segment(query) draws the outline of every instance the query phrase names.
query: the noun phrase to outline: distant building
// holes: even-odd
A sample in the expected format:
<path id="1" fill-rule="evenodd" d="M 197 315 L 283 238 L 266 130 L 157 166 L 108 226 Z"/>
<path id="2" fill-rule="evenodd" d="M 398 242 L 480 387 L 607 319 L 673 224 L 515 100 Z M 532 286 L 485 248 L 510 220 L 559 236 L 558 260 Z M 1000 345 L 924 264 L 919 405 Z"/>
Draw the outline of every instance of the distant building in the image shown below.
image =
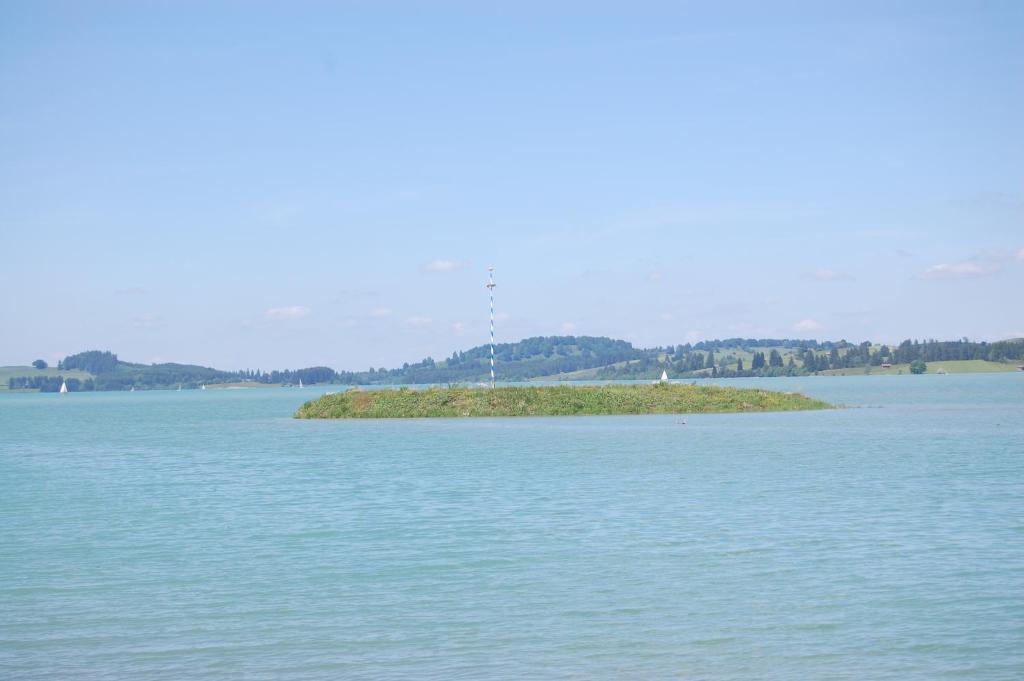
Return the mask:
<path id="1" fill-rule="evenodd" d="M 892 367 L 892 363 L 890 362 L 883 362 L 881 365 L 882 368 L 890 368 Z"/>

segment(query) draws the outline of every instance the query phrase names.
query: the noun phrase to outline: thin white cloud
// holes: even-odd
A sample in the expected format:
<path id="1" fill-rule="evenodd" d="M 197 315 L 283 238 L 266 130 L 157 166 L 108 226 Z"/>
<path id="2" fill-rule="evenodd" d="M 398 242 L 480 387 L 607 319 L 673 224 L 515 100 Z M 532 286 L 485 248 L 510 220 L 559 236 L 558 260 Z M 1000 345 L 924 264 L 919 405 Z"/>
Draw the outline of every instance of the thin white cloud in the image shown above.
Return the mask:
<path id="1" fill-rule="evenodd" d="M 371 311 L 370 314 L 371 317 L 380 318 L 388 317 L 392 315 L 393 311 L 389 308 L 385 307 L 378 307 Z"/>
<path id="2" fill-rule="evenodd" d="M 299 305 L 274 308 L 270 308 L 265 311 L 265 318 L 274 320 L 302 318 L 309 315 L 311 311 L 308 307 Z"/>
<path id="3" fill-rule="evenodd" d="M 451 327 L 453 332 L 457 335 L 463 335 L 465 331 L 465 324 L 462 322 L 454 322 Z"/>
<path id="4" fill-rule="evenodd" d="M 407 324 L 411 326 L 418 327 L 426 326 L 431 324 L 433 320 L 431 318 L 422 316 L 412 316 L 414 317 L 409 317 L 406 321 Z"/>
<path id="5" fill-rule="evenodd" d="M 819 268 L 810 275 L 813 280 L 820 282 L 828 282 L 852 280 L 854 278 L 847 273 L 827 268 Z"/>
<path id="6" fill-rule="evenodd" d="M 576 325 L 571 322 L 563 322 L 560 327 L 562 332 L 565 333 L 570 334 L 576 330 Z"/>
<path id="7" fill-rule="evenodd" d="M 424 271 L 436 273 L 453 271 L 467 268 L 469 263 L 464 261 L 445 259 L 438 259 L 429 262 L 423 266 Z"/>
<path id="8" fill-rule="evenodd" d="M 820 330 L 822 326 L 818 321 L 811 319 L 804 319 L 797 322 L 793 325 L 793 329 L 800 331 L 815 331 Z"/>
<path id="9" fill-rule="evenodd" d="M 133 318 L 131 322 L 133 327 L 141 329 L 152 329 L 164 326 L 163 320 L 159 315 L 151 314 L 144 314 L 137 317 Z"/>
<path id="10" fill-rule="evenodd" d="M 353 299 L 364 299 L 375 298 L 381 295 L 376 290 L 353 288 L 351 289 L 343 289 L 339 291 L 337 297 L 333 298 L 331 302 L 335 304 L 347 302 Z"/>
<path id="11" fill-rule="evenodd" d="M 890 239 L 900 237 L 904 235 L 906 231 L 897 229 L 876 228 L 874 229 L 869 228 L 854 231 L 853 234 L 859 237 L 874 239 Z"/>
<path id="12" fill-rule="evenodd" d="M 933 280 L 949 280 L 975 278 L 998 273 L 1003 268 L 1000 264 L 993 262 L 965 261 L 957 263 L 948 264 L 944 263 L 931 266 L 921 274 L 921 278 Z"/>

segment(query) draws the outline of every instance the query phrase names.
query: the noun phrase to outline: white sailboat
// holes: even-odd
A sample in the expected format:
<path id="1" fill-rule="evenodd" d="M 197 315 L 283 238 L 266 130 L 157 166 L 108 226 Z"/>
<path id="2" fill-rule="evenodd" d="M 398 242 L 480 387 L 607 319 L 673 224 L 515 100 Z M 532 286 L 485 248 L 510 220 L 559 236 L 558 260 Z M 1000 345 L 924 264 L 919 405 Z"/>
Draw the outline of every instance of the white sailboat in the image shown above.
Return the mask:
<path id="1" fill-rule="evenodd" d="M 298 386 L 301 390 L 304 387 L 302 381 L 300 377 Z"/>
<path id="2" fill-rule="evenodd" d="M 177 391 L 181 391 L 182 387 L 180 383 L 179 382 L 179 387 L 178 385 Z"/>
<path id="3" fill-rule="evenodd" d="M 201 386 L 201 390 L 206 390 L 207 388 L 205 384 L 202 384 Z"/>
<path id="4" fill-rule="evenodd" d="M 668 382 L 668 380 L 667 371 L 663 370 L 660 380 L 662 382 Z"/>
<path id="5" fill-rule="evenodd" d="M 130 392 L 135 392 L 135 386 L 133 385 L 130 390 Z"/>
<path id="6" fill-rule="evenodd" d="M 59 392 L 62 394 L 68 393 L 68 389 L 67 386 L 66 381 L 62 380 L 62 383 Z"/>

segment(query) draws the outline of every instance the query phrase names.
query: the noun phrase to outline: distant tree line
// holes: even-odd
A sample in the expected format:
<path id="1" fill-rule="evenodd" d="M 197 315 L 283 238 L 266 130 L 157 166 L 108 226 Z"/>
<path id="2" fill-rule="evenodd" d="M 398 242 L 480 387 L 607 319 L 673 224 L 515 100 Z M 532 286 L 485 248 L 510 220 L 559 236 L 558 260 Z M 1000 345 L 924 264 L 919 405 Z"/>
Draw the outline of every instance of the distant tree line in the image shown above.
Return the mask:
<path id="1" fill-rule="evenodd" d="M 602 337 L 577 336 L 529 337 L 516 343 L 495 344 L 495 359 L 500 368 L 500 378 L 504 381 L 514 381 L 566 373 L 644 358 L 645 351 L 634 348 L 629 342 Z M 460 352 L 454 352 L 450 358 L 438 361 L 428 357 L 414 364 L 405 364 L 396 369 L 372 368 L 365 372 L 338 372 L 338 382 L 350 384 L 438 384 L 472 382 L 489 380 L 490 364 L 490 346 L 484 345 Z"/>
<path id="2" fill-rule="evenodd" d="M 780 376 L 797 376 L 838 369 L 872 368 L 886 364 L 978 359 L 999 362 L 1024 360 L 1024 340 L 994 342 L 907 340 L 892 348 L 865 342 L 735 338 L 640 349 L 626 341 L 586 336 L 531 337 L 494 346 L 499 380 L 513 381 L 593 370 L 589 375 L 601 379 L 647 379 L 659 377 L 664 370 L 673 378 Z M 70 391 L 174 388 L 243 381 L 284 385 L 336 383 L 347 384 L 455 384 L 490 380 L 490 346 L 481 345 L 437 361 L 430 357 L 390 369 L 381 367 L 360 371 L 337 371 L 325 365 L 292 370 L 261 370 L 223 371 L 195 365 L 168 363 L 146 365 L 124 362 L 109 351 L 90 351 L 68 356 L 58 363 L 58 370 L 80 370 L 94 375 L 93 380 L 66 379 Z M 10 389 L 35 389 L 51 392 L 59 390 L 62 377 L 26 376 L 9 379 Z"/>
<path id="3" fill-rule="evenodd" d="M 1024 339 L 988 343 L 971 342 L 965 338 L 957 341 L 942 341 L 930 340 L 921 342 L 904 340 L 893 352 L 894 363 L 906 363 L 918 359 L 928 362 L 937 361 L 966 360 L 1011 361 L 1024 359 Z"/>
<path id="4" fill-rule="evenodd" d="M 924 362 L 978 359 L 999 362 L 1024 360 L 1024 340 L 1004 341 L 992 343 L 968 341 L 905 340 L 895 349 L 883 344 L 877 348 L 867 341 L 857 344 L 845 341 L 827 342 L 768 339 L 729 339 L 724 341 L 706 341 L 693 345 L 668 346 L 646 350 L 643 358 L 624 365 L 603 368 L 596 374 L 599 379 L 637 379 L 658 378 L 663 370 L 673 378 L 796 376 L 831 370 L 879 367 L 884 364 L 912 364 L 916 359 Z M 751 355 L 750 364 L 745 363 L 740 353 Z M 768 353 L 756 348 L 771 348 Z M 789 353 L 786 360 L 780 350 Z"/>
<path id="5" fill-rule="evenodd" d="M 251 381 L 269 384 L 297 385 L 300 380 L 306 385 L 312 385 L 320 383 L 327 383 L 340 382 L 336 371 L 328 367 L 319 366 L 295 370 L 285 370 L 281 371 L 275 370 L 265 373 L 259 370 L 255 371 L 245 370 L 238 373 L 238 380 Z"/>
<path id="6" fill-rule="evenodd" d="M 23 376 L 8 378 L 8 388 L 12 390 L 21 389 L 34 389 L 43 392 L 59 392 L 62 383 L 66 380 L 68 392 L 92 391 L 97 388 L 93 379 L 81 380 L 77 378 L 71 378 L 65 379 L 61 376 Z"/>
<path id="7" fill-rule="evenodd" d="M 97 375 L 111 373 L 118 369 L 119 361 L 116 355 L 110 352 L 96 351 L 88 351 L 69 356 L 58 362 L 58 369 L 63 370 L 76 369 Z"/>

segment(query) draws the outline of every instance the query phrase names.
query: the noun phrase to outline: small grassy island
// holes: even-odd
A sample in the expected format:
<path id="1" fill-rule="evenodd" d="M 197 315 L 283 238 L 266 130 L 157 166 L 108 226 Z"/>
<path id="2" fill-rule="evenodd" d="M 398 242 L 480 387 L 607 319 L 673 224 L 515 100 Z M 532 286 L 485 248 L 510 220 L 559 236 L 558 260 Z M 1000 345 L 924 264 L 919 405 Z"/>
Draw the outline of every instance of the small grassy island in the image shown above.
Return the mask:
<path id="1" fill-rule="evenodd" d="M 478 388 L 456 387 L 415 390 L 403 388 L 367 391 L 355 389 L 323 396 L 304 404 L 294 416 L 303 419 L 533 416 L 603 415 L 679 414 L 792 411 L 832 408 L 830 404 L 799 394 L 740 388 L 669 384 L 556 386 Z"/>

